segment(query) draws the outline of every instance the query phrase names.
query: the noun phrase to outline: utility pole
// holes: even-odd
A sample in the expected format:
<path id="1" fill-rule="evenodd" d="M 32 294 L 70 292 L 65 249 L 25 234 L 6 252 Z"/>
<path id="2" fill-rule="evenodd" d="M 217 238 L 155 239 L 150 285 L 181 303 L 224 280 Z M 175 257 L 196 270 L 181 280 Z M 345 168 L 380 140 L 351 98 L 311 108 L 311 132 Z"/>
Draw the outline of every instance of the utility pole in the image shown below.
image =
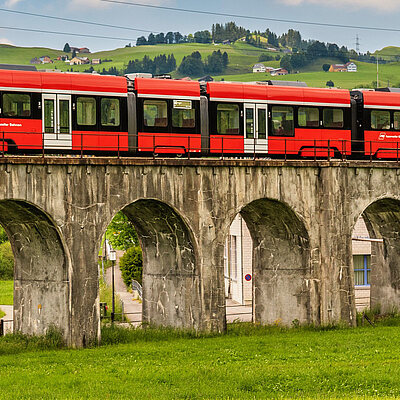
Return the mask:
<path id="1" fill-rule="evenodd" d="M 115 286 L 114 269 L 116 258 L 116 251 L 112 249 L 110 252 L 109 258 L 112 262 L 112 308 L 111 319 L 111 323 L 114 323 L 115 315 Z"/>
<path id="2" fill-rule="evenodd" d="M 355 46 L 356 44 L 356 51 L 358 55 L 360 52 L 360 46 L 359 37 L 357 33 L 356 37 L 356 41 Z"/>

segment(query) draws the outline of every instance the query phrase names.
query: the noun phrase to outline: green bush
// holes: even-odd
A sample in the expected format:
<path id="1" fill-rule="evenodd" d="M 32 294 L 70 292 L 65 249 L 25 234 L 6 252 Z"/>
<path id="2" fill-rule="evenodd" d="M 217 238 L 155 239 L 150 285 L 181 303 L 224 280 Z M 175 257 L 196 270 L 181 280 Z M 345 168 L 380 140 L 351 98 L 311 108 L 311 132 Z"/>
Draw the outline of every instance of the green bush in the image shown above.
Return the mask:
<path id="1" fill-rule="evenodd" d="M 128 249 L 124 255 L 120 259 L 120 267 L 123 279 L 126 285 L 129 287 L 131 286 L 132 279 L 137 280 L 141 285 L 142 281 L 142 272 L 143 268 L 142 251 L 139 246 L 135 246 Z"/>
<path id="2" fill-rule="evenodd" d="M 9 241 L 0 244 L 0 280 L 11 280 L 13 279 L 14 269 L 14 259 L 10 243 Z"/>

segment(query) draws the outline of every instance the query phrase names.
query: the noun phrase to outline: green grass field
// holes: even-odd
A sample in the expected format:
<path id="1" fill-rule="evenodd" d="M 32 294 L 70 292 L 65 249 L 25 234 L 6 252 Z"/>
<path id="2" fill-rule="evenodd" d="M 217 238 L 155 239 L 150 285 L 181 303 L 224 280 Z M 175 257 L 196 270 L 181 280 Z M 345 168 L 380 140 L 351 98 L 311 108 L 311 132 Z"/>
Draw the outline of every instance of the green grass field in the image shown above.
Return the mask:
<path id="1" fill-rule="evenodd" d="M 0 382 L 2 399 L 191 399 L 370 399 L 377 398 L 394 399 L 400 397 L 400 342 L 399 327 L 389 327 L 346 329 L 325 331 L 289 330 L 233 325 L 226 336 L 193 338 L 175 333 L 145 331 L 129 332 L 125 334 L 130 343 L 103 346 L 84 350 L 72 350 L 30 351 L 17 349 L 24 339 L 19 337 L 0 338 Z M 102 337 L 109 338 L 122 336 L 106 327 Z"/>
<path id="2" fill-rule="evenodd" d="M 376 81 L 376 65 L 362 62 L 356 62 L 358 68 L 358 72 L 351 73 L 343 72 L 326 72 L 322 71 L 322 63 L 320 69 L 312 72 L 303 72 L 296 74 L 292 74 L 284 76 L 272 77 L 268 74 L 258 73 L 254 74 L 224 75 L 217 78 L 219 81 L 222 77 L 226 80 L 247 82 L 259 80 L 258 81 L 271 79 L 274 80 L 297 81 L 302 81 L 306 82 L 308 86 L 317 87 L 325 87 L 328 80 L 332 80 L 337 87 L 348 89 L 369 85 L 371 85 L 372 81 Z M 380 86 L 385 86 L 390 85 L 396 87 L 400 87 L 400 63 L 393 63 L 379 66 L 379 76 Z M 316 62 L 311 67 L 316 69 Z"/>
<path id="3" fill-rule="evenodd" d="M 0 281 L 0 305 L 13 305 L 13 287 L 14 283 L 11 279 L 11 281 Z"/>

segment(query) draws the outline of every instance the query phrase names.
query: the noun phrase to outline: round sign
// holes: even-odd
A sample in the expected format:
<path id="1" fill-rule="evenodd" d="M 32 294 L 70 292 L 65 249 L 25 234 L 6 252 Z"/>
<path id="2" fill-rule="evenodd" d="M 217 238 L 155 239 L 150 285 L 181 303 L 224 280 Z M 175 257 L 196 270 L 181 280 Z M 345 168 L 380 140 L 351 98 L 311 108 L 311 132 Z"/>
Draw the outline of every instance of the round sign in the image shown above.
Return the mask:
<path id="1" fill-rule="evenodd" d="M 245 280 L 247 281 L 251 281 L 252 277 L 251 274 L 247 274 L 246 276 L 245 274 Z"/>

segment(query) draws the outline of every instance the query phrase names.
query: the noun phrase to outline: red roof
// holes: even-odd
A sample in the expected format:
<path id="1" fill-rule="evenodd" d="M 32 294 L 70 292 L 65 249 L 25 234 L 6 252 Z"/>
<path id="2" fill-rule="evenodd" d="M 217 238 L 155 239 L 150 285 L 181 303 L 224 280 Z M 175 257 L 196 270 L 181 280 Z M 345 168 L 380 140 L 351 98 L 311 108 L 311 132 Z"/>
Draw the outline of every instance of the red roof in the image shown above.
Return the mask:
<path id="1" fill-rule="evenodd" d="M 139 96 L 144 95 L 184 97 L 196 97 L 200 98 L 200 86 L 199 82 L 195 81 L 188 81 L 165 79 L 143 78 L 135 78 L 135 88 Z"/>
<path id="2" fill-rule="evenodd" d="M 41 90 L 56 90 L 83 92 L 114 93 L 123 94 L 127 93 L 127 85 L 126 78 L 122 77 L 96 75 L 92 74 L 85 74 L 46 72 L 22 71 L 16 71 L 2 70 L 0 73 L 0 87 L 9 88 L 21 88 Z"/>

